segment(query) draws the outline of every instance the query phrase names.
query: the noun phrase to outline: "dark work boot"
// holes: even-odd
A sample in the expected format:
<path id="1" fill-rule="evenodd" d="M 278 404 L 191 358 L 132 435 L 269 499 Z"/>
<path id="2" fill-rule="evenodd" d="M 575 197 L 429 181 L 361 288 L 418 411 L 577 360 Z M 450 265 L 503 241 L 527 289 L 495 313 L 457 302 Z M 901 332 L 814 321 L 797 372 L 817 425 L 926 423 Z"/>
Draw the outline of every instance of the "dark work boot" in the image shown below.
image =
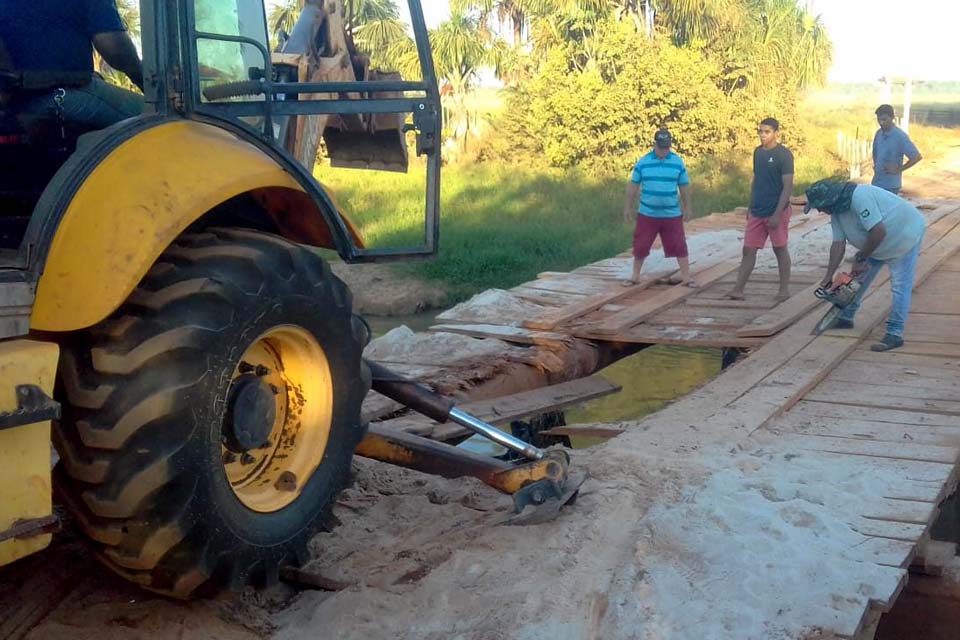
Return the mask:
<path id="1" fill-rule="evenodd" d="M 884 336 L 880 342 L 871 345 L 871 350 L 877 352 L 881 352 L 899 348 L 903 346 L 904 342 L 902 337 L 887 333 Z"/>
<path id="2" fill-rule="evenodd" d="M 842 318 L 838 318 L 834 324 L 833 329 L 850 330 L 854 328 L 854 321 Z"/>

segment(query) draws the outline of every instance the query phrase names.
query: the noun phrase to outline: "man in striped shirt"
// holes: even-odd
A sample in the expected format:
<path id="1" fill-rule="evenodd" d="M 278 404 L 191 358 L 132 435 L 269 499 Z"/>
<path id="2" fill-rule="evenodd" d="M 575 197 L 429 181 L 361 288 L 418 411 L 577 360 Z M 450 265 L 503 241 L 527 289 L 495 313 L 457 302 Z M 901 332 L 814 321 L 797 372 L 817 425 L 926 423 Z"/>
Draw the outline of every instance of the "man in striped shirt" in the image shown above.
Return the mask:
<path id="1" fill-rule="evenodd" d="M 632 217 L 636 217 L 633 245 L 634 262 L 631 278 L 623 282 L 626 287 L 638 283 L 643 264 L 657 236 L 661 238 L 665 257 L 677 258 L 680 274 L 666 279 L 666 283 L 697 286 L 690 275 L 688 253 L 683 223 L 692 213 L 692 200 L 689 176 L 683 161 L 679 156 L 671 151 L 672 137 L 668 130 L 660 129 L 654 136 L 654 148 L 637 162 L 626 190 L 626 200 L 623 213 L 625 222 L 629 222 Z"/>

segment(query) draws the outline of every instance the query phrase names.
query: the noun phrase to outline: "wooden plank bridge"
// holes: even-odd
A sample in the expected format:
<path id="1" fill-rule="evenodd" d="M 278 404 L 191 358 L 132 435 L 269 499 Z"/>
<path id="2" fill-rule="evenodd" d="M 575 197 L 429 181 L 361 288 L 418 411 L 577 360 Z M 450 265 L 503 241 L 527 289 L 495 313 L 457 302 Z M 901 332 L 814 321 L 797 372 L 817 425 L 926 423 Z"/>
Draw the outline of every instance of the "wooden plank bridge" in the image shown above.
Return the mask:
<path id="1" fill-rule="evenodd" d="M 571 342 L 702 345 L 751 348 L 748 356 L 697 391 L 626 429 L 604 425 L 575 425 L 554 430 L 557 435 L 584 434 L 617 438 L 610 446 L 646 450 L 654 460 L 658 451 L 722 449 L 776 451 L 785 475 L 797 457 L 863 480 L 856 487 L 836 486 L 836 494 L 848 497 L 822 506 L 857 536 L 858 543 L 844 554 L 862 566 L 865 588 L 858 593 L 839 593 L 818 624 L 825 637 L 872 638 L 880 615 L 891 607 L 907 581 L 910 565 L 921 571 L 935 552 L 951 557 L 953 549 L 930 540 L 930 529 L 944 500 L 956 491 L 960 450 L 960 245 L 960 201 L 927 206 L 928 227 L 918 268 L 914 300 L 902 350 L 872 353 L 867 346 L 881 336 L 891 297 L 885 273 L 876 280 L 861 309 L 855 330 L 811 336 L 812 327 L 826 309 L 811 296 L 825 264 L 829 236 L 823 218 L 794 218 L 793 237 L 819 241 L 819 252 L 801 253 L 792 277 L 793 297 L 777 303 L 775 274 L 761 269 L 751 280 L 744 302 L 723 299 L 735 276 L 739 246 L 735 231 L 743 225 L 740 213 L 719 215 L 691 224 L 691 236 L 713 233 L 720 241 L 701 243 L 692 264 L 700 289 L 661 285 L 656 280 L 670 272 L 665 268 L 632 288 L 618 282 L 630 267 L 628 254 L 565 273 L 549 272 L 508 292 L 513 316 L 466 303 L 443 315 L 433 331 L 501 341 L 512 348 L 547 350 L 568 348 Z M 617 391 L 596 376 L 516 396 L 481 400 L 474 408 L 496 424 Z M 382 423 L 442 440 L 464 434 L 417 418 L 399 417 Z"/>

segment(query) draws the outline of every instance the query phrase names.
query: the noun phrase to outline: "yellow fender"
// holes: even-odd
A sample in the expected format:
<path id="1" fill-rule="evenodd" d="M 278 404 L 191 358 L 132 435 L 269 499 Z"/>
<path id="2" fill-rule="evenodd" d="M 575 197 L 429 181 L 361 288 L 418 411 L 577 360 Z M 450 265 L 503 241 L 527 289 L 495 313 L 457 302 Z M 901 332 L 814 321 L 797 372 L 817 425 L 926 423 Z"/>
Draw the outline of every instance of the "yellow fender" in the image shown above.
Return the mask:
<path id="1" fill-rule="evenodd" d="M 209 124 L 183 120 L 165 123 L 138 133 L 111 152 L 90 174 L 71 200 L 52 239 L 31 315 L 31 329 L 46 331 L 70 331 L 88 327 L 105 319 L 123 303 L 165 249 L 191 224 L 221 203 L 241 194 L 250 193 L 286 236 L 298 242 L 333 248 L 332 235 L 316 204 L 292 175 L 266 154 L 231 133 Z M 345 219 L 354 242 L 362 247 L 357 230 Z"/>

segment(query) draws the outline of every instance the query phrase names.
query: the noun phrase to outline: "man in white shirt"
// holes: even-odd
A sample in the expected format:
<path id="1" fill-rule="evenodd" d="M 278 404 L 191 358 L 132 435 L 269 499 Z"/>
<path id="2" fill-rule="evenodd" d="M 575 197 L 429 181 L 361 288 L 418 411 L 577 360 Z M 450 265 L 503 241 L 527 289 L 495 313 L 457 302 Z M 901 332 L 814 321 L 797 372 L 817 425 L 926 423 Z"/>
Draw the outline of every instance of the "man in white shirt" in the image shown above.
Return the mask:
<path id="1" fill-rule="evenodd" d="M 917 261 L 925 228 L 925 219 L 917 209 L 904 199 L 876 186 L 821 180 L 806 189 L 807 203 L 805 212 L 815 209 L 830 214 L 833 237 L 827 273 L 823 281 L 823 286 L 828 286 L 843 259 L 848 241 L 859 249 L 853 267 L 854 274 L 860 276 L 861 286 L 853 302 L 843 310 L 835 328 L 853 328 L 853 320 L 862 299 L 873 280 L 885 264 L 889 268 L 893 301 L 884 336 L 880 342 L 870 346 L 873 351 L 885 351 L 902 347 L 904 329 L 909 311 Z"/>

